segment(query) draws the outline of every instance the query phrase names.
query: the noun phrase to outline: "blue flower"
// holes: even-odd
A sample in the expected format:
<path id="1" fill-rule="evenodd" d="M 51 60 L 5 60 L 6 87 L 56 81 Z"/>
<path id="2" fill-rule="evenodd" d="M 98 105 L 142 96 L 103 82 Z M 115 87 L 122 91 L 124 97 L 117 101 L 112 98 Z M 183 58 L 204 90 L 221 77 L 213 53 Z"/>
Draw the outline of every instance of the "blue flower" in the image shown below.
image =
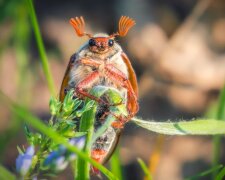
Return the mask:
<path id="1" fill-rule="evenodd" d="M 68 142 L 72 145 L 75 145 L 77 148 L 82 149 L 83 149 L 83 148 L 85 144 L 85 138 L 86 140 L 85 136 L 79 136 L 81 137 L 73 138 Z M 72 161 L 76 158 L 76 154 L 72 153 L 70 153 L 68 157 L 69 162 L 70 161 Z"/>
<path id="2" fill-rule="evenodd" d="M 54 151 L 53 151 L 48 155 L 44 161 L 43 165 L 45 166 L 49 166 L 53 168 L 54 170 L 59 171 L 60 171 L 66 168 L 69 162 L 75 159 L 76 157 L 76 155 L 68 150 L 67 150 L 65 146 L 61 145 L 60 145 L 58 149 Z M 84 147 L 85 143 L 85 136 L 80 137 L 71 139 L 70 139 L 69 143 L 72 145 L 76 146 L 80 149 L 82 149 Z"/>
<path id="3" fill-rule="evenodd" d="M 29 170 L 32 164 L 32 159 L 34 155 L 35 151 L 34 146 L 29 146 L 24 154 L 21 154 L 17 157 L 16 162 L 16 168 L 17 172 L 21 174 L 23 176 L 25 176 Z"/>
<path id="4" fill-rule="evenodd" d="M 85 138 L 86 140 L 85 136 L 81 136 L 79 137 L 70 139 L 69 143 L 72 145 L 76 146 L 77 148 L 82 149 L 84 147 L 85 143 Z"/>
<path id="5" fill-rule="evenodd" d="M 54 151 L 50 153 L 47 157 L 44 162 L 44 166 L 47 166 L 53 163 L 54 163 L 54 161 L 58 158 L 63 155 L 64 154 L 62 154 L 58 151 Z"/>
<path id="6" fill-rule="evenodd" d="M 55 170 L 59 171 L 64 170 L 67 166 L 69 162 L 67 161 L 66 160 L 64 156 L 60 156 L 62 157 L 57 158 L 55 162 Z"/>

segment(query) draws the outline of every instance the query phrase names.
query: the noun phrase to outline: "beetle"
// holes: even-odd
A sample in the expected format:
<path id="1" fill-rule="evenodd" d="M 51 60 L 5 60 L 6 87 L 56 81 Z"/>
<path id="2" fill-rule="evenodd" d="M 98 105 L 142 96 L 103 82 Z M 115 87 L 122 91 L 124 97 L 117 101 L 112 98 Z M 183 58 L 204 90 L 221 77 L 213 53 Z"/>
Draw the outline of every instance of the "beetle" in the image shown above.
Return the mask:
<path id="1" fill-rule="evenodd" d="M 137 79 L 133 68 L 129 59 L 115 39 L 118 36 L 124 37 L 128 33 L 129 29 L 135 25 L 135 21 L 127 16 L 121 16 L 119 23 L 118 32 L 110 35 L 103 33 L 98 33 L 94 35 L 85 32 L 85 22 L 82 16 L 79 17 L 71 18 L 70 23 L 73 27 L 76 33 L 76 35 L 80 37 L 87 36 L 89 39 L 76 53 L 71 56 L 68 66 L 63 79 L 60 91 L 60 101 L 63 101 L 67 91 L 74 88 L 75 96 L 81 98 L 89 98 L 96 101 L 100 104 L 105 105 L 105 111 L 110 104 L 107 102 L 90 94 L 89 92 L 94 86 L 101 85 L 115 88 L 123 94 L 126 99 L 126 105 L 128 113 L 128 117 L 117 117 L 117 119 L 97 141 L 93 145 L 91 154 L 92 158 L 100 163 L 104 163 L 110 156 L 115 148 L 119 138 L 120 130 L 124 125 L 128 121 L 138 112 L 139 107 L 137 99 L 138 97 L 138 92 Z"/>

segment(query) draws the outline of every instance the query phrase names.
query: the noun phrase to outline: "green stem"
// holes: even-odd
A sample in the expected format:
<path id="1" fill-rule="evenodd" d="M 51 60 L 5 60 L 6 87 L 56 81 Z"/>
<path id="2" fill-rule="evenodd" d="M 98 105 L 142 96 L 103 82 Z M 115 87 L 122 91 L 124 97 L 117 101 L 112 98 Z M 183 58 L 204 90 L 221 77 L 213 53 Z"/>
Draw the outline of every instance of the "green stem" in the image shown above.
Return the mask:
<path id="1" fill-rule="evenodd" d="M 35 36 L 36 39 L 39 52 L 41 58 L 42 66 L 47 82 L 50 93 L 54 96 L 55 96 L 55 89 L 53 80 L 49 67 L 47 56 L 45 50 L 43 41 L 41 35 L 39 27 L 37 20 L 36 14 L 34 9 L 33 2 L 32 0 L 27 0 L 28 4 L 28 7 L 30 15 L 31 21 L 33 28 Z"/>
<path id="2" fill-rule="evenodd" d="M 79 131 L 82 132 L 87 132 L 86 139 L 86 144 L 84 148 L 84 152 L 89 156 L 90 156 L 91 146 L 92 139 L 94 128 L 95 115 L 96 113 L 97 107 L 97 103 L 95 103 L 91 109 L 83 114 L 83 115 L 80 122 L 80 127 Z M 75 168 L 75 172 L 74 172 L 76 176 L 75 177 L 76 180 L 90 179 L 90 175 L 89 177 L 90 171 L 90 167 L 88 162 L 83 159 L 79 157 L 78 156 Z M 86 104 L 88 101 L 90 100 L 86 100 Z"/>

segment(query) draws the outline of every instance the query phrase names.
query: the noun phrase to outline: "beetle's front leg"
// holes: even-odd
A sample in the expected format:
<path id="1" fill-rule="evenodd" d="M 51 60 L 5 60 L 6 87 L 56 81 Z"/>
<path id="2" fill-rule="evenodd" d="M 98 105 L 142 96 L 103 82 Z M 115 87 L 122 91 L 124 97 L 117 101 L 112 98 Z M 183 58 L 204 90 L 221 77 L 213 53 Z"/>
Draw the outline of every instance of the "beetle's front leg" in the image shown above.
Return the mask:
<path id="1" fill-rule="evenodd" d="M 92 87 L 92 86 L 98 79 L 100 75 L 101 74 L 97 71 L 95 71 L 93 72 L 86 77 L 86 78 L 81 81 L 76 85 L 75 90 L 76 94 L 81 95 L 85 97 L 87 97 L 93 100 L 94 100 L 99 103 L 105 103 L 104 101 L 99 98 L 96 97 L 85 91 L 85 89 L 90 88 L 88 87 Z"/>
<path id="2" fill-rule="evenodd" d="M 92 87 L 92 86 L 98 79 L 100 75 L 101 74 L 97 71 L 94 71 L 76 85 L 75 90 L 76 94 L 81 95 L 85 97 L 87 97 L 100 103 L 100 102 L 104 103 L 103 102 L 100 98 L 98 98 L 85 91 L 86 88 Z M 80 65 L 82 65 L 89 66 L 95 69 L 97 69 L 100 65 L 101 63 L 95 60 L 88 58 L 82 58 L 76 61 L 76 63 Z"/>
<path id="3" fill-rule="evenodd" d="M 135 115 L 138 111 L 139 107 L 137 100 L 137 97 L 132 87 L 130 82 L 124 73 L 122 72 L 111 64 L 107 64 L 105 67 L 106 74 L 108 78 L 109 78 L 114 82 L 123 87 L 127 89 L 127 109 L 129 114 L 128 117 L 117 119 L 120 121 L 113 123 L 113 125 L 114 127 L 119 128 L 123 127 L 124 123 L 125 123 L 135 116 Z"/>
<path id="4" fill-rule="evenodd" d="M 98 68 L 101 64 L 101 63 L 95 60 L 88 58 L 82 58 L 77 61 L 76 62 L 76 63 L 89 66 L 96 68 Z"/>

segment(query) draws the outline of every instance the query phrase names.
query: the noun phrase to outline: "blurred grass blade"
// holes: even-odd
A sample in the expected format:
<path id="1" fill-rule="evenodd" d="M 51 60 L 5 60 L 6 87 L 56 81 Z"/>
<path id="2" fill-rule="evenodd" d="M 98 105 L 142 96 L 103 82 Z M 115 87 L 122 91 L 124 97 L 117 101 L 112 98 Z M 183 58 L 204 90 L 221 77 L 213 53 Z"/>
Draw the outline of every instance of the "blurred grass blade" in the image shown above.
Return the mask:
<path id="1" fill-rule="evenodd" d="M 110 164 L 111 172 L 115 175 L 121 180 L 123 180 L 122 169 L 121 165 L 119 152 L 119 148 L 117 148 L 113 154 L 110 160 Z"/>
<path id="2" fill-rule="evenodd" d="M 209 175 L 214 172 L 217 171 L 223 167 L 223 165 L 219 165 L 217 166 L 216 166 L 208 170 L 202 172 L 198 174 L 184 179 L 185 180 L 197 180 L 201 178 L 202 177 Z"/>
<path id="3" fill-rule="evenodd" d="M 220 94 L 219 99 L 219 104 L 217 114 L 217 118 L 220 120 L 225 120 L 225 84 Z"/>
<path id="4" fill-rule="evenodd" d="M 0 166 L 0 179 L 3 180 L 16 180 L 16 178 L 14 174 L 13 174 L 1 165 Z"/>
<path id="5" fill-rule="evenodd" d="M 221 136 L 218 135 L 213 138 L 213 161 L 212 166 L 215 166 L 219 164 L 220 155 L 221 143 Z M 225 84 L 220 94 L 218 104 L 218 108 L 216 116 L 217 119 L 220 120 L 225 121 Z M 214 179 L 217 173 L 217 171 L 215 171 L 213 175 L 213 177 Z"/>
<path id="6" fill-rule="evenodd" d="M 138 158 L 137 160 L 141 167 L 145 175 L 145 179 L 150 180 L 152 180 L 152 177 L 147 166 L 142 159 Z"/>
<path id="7" fill-rule="evenodd" d="M 217 175 L 215 179 L 216 180 L 221 180 L 225 178 L 224 175 L 225 177 L 225 167 L 223 167 L 223 168 Z"/>
<path id="8" fill-rule="evenodd" d="M 81 151 L 75 146 L 70 145 L 62 136 L 50 128 L 45 125 L 41 120 L 34 116 L 28 111 L 23 107 L 17 104 L 16 104 L 11 100 L 1 91 L 0 92 L 0 99 L 2 99 L 5 103 L 15 115 L 19 117 L 18 119 L 22 120 L 23 121 L 34 128 L 50 138 L 55 142 L 60 144 L 64 145 L 67 149 L 76 154 L 85 160 L 89 162 L 94 166 L 97 168 L 110 179 L 118 179 L 118 178 L 114 176 L 111 172 L 102 165 L 98 163 L 94 160 L 90 158 L 87 154 Z"/>
<path id="9" fill-rule="evenodd" d="M 151 131 L 163 134 L 170 135 L 208 135 L 225 134 L 225 123 L 224 121 L 205 119 L 199 119 L 190 121 L 170 122 L 163 122 L 145 121 L 140 119 L 134 118 L 131 120 L 138 125 L 142 127 Z"/>
<path id="10" fill-rule="evenodd" d="M 31 21 L 33 28 L 35 36 L 37 43 L 38 48 L 41 59 L 43 71 L 44 71 L 45 77 L 46 78 L 49 90 L 51 92 L 52 96 L 55 96 L 55 89 L 53 80 L 49 67 L 47 56 L 45 50 L 43 41 L 41 35 L 39 27 L 37 20 L 36 14 L 34 9 L 33 2 L 32 0 L 27 0 L 28 4 L 28 8 L 29 10 Z"/>

